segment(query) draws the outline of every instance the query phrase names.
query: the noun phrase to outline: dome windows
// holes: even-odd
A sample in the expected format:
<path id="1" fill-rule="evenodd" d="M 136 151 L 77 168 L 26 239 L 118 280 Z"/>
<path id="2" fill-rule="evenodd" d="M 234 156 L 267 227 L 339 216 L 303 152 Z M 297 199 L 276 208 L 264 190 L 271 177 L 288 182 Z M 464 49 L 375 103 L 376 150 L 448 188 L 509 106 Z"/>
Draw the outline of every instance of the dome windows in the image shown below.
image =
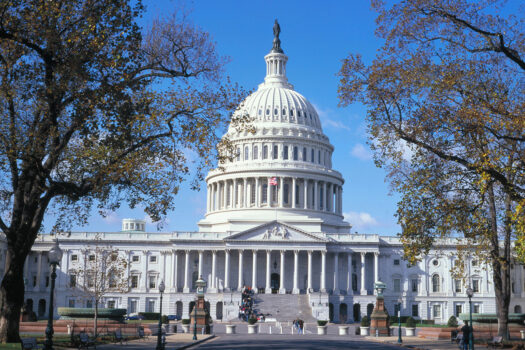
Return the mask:
<path id="1" fill-rule="evenodd" d="M 294 116 L 294 111 L 292 108 L 290 111 L 290 116 Z"/>
<path id="2" fill-rule="evenodd" d="M 270 110 L 268 107 L 266 110 L 266 115 L 270 115 Z"/>
<path id="3" fill-rule="evenodd" d="M 276 159 L 278 159 L 278 147 L 279 146 L 275 145 L 273 147 L 273 157 L 274 161 Z"/>
<path id="4" fill-rule="evenodd" d="M 263 147 L 263 155 L 262 155 L 264 160 L 268 158 L 268 147 L 269 146 L 265 145 Z"/>
<path id="5" fill-rule="evenodd" d="M 274 115 L 278 115 L 278 110 L 276 107 L 274 110 Z"/>
<path id="6" fill-rule="evenodd" d="M 296 161 L 298 160 L 298 148 L 299 147 L 295 146 L 293 148 L 293 160 Z"/>
<path id="7" fill-rule="evenodd" d="M 303 153 L 302 155 L 303 159 L 302 159 L 305 163 L 307 160 L 307 151 L 306 147 L 303 148 Z"/>
<path id="8" fill-rule="evenodd" d="M 256 160 L 258 159 L 258 146 L 254 146 L 253 151 L 253 159 Z"/>
<path id="9" fill-rule="evenodd" d="M 289 149 L 288 146 L 284 146 L 283 149 L 283 158 L 284 160 L 288 160 L 288 153 Z"/>
<path id="10" fill-rule="evenodd" d="M 286 110 L 284 107 L 282 110 L 282 114 L 285 115 L 286 115 Z"/>

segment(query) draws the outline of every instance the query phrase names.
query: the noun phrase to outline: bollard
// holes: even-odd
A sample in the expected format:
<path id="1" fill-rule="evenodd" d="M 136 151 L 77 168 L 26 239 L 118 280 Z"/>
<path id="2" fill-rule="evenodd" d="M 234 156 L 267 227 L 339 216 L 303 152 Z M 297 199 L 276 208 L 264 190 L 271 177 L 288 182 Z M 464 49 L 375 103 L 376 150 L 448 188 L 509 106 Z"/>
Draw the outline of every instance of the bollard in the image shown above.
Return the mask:
<path id="1" fill-rule="evenodd" d="M 303 335 L 307 334 L 306 333 L 306 324 L 304 324 L 303 327 Z"/>
<path id="2" fill-rule="evenodd" d="M 269 329 L 269 334 L 272 334 L 272 329 L 270 324 Z"/>
<path id="3" fill-rule="evenodd" d="M 281 325 L 280 329 L 280 333 L 283 334 L 283 329 Z"/>

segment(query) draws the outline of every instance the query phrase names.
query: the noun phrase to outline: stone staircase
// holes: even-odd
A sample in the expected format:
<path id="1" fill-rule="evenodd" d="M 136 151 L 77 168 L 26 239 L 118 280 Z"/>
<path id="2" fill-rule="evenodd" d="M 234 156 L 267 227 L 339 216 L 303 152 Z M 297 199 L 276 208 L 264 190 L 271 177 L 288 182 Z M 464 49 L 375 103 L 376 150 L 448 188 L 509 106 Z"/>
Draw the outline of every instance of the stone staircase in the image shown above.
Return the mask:
<path id="1" fill-rule="evenodd" d="M 297 318 L 299 318 L 306 322 L 315 322 L 316 320 L 312 315 L 312 310 L 309 304 L 309 299 L 308 295 L 278 294 L 256 294 L 254 300 L 254 308 L 261 313 L 271 315 L 266 318 L 273 318 L 280 322 L 290 322 Z"/>

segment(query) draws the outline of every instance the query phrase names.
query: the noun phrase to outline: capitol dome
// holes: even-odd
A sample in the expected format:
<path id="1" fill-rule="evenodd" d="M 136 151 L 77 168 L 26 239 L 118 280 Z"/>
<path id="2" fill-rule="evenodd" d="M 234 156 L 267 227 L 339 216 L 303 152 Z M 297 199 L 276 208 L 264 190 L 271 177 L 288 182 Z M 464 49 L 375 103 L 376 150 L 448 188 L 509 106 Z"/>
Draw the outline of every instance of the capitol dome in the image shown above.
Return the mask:
<path id="1" fill-rule="evenodd" d="M 322 130 L 318 114 L 313 105 L 290 84 L 286 76 L 286 66 L 288 58 L 280 47 L 278 36 L 270 53 L 265 56 L 266 76 L 256 91 L 246 98 L 235 112 L 234 117 L 248 118 L 253 130 L 239 129 L 231 124 L 225 136 L 231 141 L 235 151 L 233 160 L 210 172 L 206 178 L 208 195 L 206 217 L 198 223 L 201 232 L 237 232 L 275 220 L 290 224 L 309 232 L 349 233 L 350 225 L 342 220 L 342 186 L 344 181 L 340 173 L 332 169 L 331 159 L 334 148 Z"/>

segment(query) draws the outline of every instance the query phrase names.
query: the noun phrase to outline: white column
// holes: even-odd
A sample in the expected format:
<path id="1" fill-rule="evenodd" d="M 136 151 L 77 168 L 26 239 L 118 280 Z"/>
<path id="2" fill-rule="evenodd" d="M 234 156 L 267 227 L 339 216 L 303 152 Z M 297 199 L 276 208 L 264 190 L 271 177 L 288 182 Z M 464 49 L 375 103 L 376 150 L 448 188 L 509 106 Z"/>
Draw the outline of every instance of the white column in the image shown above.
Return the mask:
<path id="1" fill-rule="evenodd" d="M 266 250 L 266 284 L 265 293 L 270 294 L 271 292 L 271 250 Z"/>
<path id="2" fill-rule="evenodd" d="M 347 295 L 353 295 L 352 278 L 352 253 L 348 253 L 347 258 Z"/>
<path id="3" fill-rule="evenodd" d="M 279 177 L 279 182 L 278 201 L 278 206 L 282 208 L 284 204 L 284 177 Z"/>
<path id="4" fill-rule="evenodd" d="M 333 294 L 337 295 L 340 291 L 339 290 L 339 266 L 338 257 L 339 253 L 335 252 L 337 253 L 334 253 L 334 275 L 333 290 Z"/>
<path id="5" fill-rule="evenodd" d="M 342 214 L 342 196 L 343 190 L 341 186 L 339 188 L 339 197 L 338 195 L 339 203 L 339 209 L 338 214 Z"/>
<path id="6" fill-rule="evenodd" d="M 260 188 L 259 179 L 257 176 L 255 179 L 255 207 L 258 208 L 260 207 Z"/>
<path id="7" fill-rule="evenodd" d="M 328 190 L 327 197 L 327 203 L 326 210 L 330 212 L 334 212 L 333 211 L 334 195 L 333 194 L 334 184 L 330 183 L 327 189 Z"/>
<path id="8" fill-rule="evenodd" d="M 285 258 L 285 250 L 281 250 L 280 253 L 280 285 L 279 294 L 285 294 L 286 292 L 286 290 L 284 284 L 285 279 L 284 278 L 285 268 L 284 270 Z"/>
<path id="9" fill-rule="evenodd" d="M 166 285 L 167 280 L 166 273 L 166 257 L 167 253 L 166 251 L 162 251 L 161 253 L 162 261 L 162 275 L 161 279 L 163 279 Z M 160 283 L 160 280 L 157 282 Z"/>
<path id="10" fill-rule="evenodd" d="M 242 291 L 243 285 L 243 251 L 241 250 L 239 250 L 239 256 L 238 275 L 238 283 L 237 287 L 238 291 Z"/>
<path id="11" fill-rule="evenodd" d="M 252 250 L 252 288 L 255 294 L 256 292 L 257 294 L 257 250 Z"/>
<path id="12" fill-rule="evenodd" d="M 327 184 L 324 180 L 323 185 L 323 201 L 322 199 L 323 205 L 323 211 L 327 211 Z"/>
<path id="13" fill-rule="evenodd" d="M 212 269 L 211 280 L 212 280 L 210 284 L 215 291 L 217 290 L 216 277 L 216 262 L 217 252 L 218 251 L 214 250 L 212 252 Z"/>
<path id="14" fill-rule="evenodd" d="M 243 178 L 243 203 L 242 207 L 246 208 L 248 207 L 247 198 L 247 178 Z"/>
<path id="15" fill-rule="evenodd" d="M 326 292 L 326 287 L 325 283 L 326 277 L 325 279 L 326 271 L 326 251 L 321 251 L 321 263 L 320 290 L 322 292 Z"/>
<path id="16" fill-rule="evenodd" d="M 374 282 L 380 281 L 379 280 L 379 262 L 378 260 L 379 252 L 374 252 Z"/>
<path id="17" fill-rule="evenodd" d="M 149 256 L 148 252 L 144 251 L 143 254 L 143 259 L 144 257 L 143 263 L 144 269 L 143 267 L 144 279 L 144 290 L 147 291 L 148 289 L 148 260 Z"/>
<path id="18" fill-rule="evenodd" d="M 177 250 L 173 250 L 172 253 L 173 260 L 172 261 L 172 287 L 175 291 L 178 289 L 178 252 Z"/>
<path id="19" fill-rule="evenodd" d="M 315 210 L 319 210 L 319 196 L 318 181 L 316 180 L 314 180 L 314 201 L 315 201 L 313 209 Z"/>
<path id="20" fill-rule="evenodd" d="M 270 207 L 271 207 L 271 200 L 272 202 L 271 195 L 271 191 L 270 178 L 267 178 L 267 206 Z"/>
<path id="21" fill-rule="evenodd" d="M 231 250 L 227 249 L 225 251 L 225 266 L 224 283 L 224 287 L 225 291 L 229 291 L 230 289 L 229 281 L 230 259 L 230 251 Z"/>
<path id="22" fill-rule="evenodd" d="M 304 198 L 303 208 L 306 209 L 308 208 L 308 181 L 305 177 L 303 184 L 304 190 L 303 194 Z"/>
<path id="23" fill-rule="evenodd" d="M 203 264 L 203 251 L 199 251 L 198 254 L 198 276 L 196 277 L 200 278 L 204 276 L 202 276 Z"/>
<path id="24" fill-rule="evenodd" d="M 223 193 L 222 198 L 222 208 L 224 211 L 227 207 L 227 181 L 223 181 L 222 192 Z"/>
<path id="25" fill-rule="evenodd" d="M 189 250 L 185 250 L 185 255 L 184 280 L 183 293 L 188 293 L 190 292 L 189 283 L 189 264 L 190 252 Z"/>
<path id="26" fill-rule="evenodd" d="M 296 188 L 296 179 L 294 176 L 292 179 L 292 208 L 296 208 L 296 195 L 297 197 Z"/>
<path id="27" fill-rule="evenodd" d="M 361 290 L 361 295 L 366 295 L 367 293 L 367 291 L 365 287 L 365 252 L 361 252 L 361 287 L 360 292 Z"/>
<path id="28" fill-rule="evenodd" d="M 232 207 L 234 208 L 238 208 L 239 207 L 238 200 L 238 185 L 236 177 L 233 181 L 233 196 L 232 194 L 233 199 L 233 203 Z"/>
<path id="29" fill-rule="evenodd" d="M 37 272 L 36 289 L 36 290 L 40 290 L 41 286 L 41 282 L 42 264 L 42 258 L 43 252 L 38 252 L 38 259 Z"/>
<path id="30" fill-rule="evenodd" d="M 292 293 L 295 294 L 299 294 L 298 279 L 299 259 L 299 250 L 294 250 L 294 267 L 293 284 L 293 288 Z"/>
<path id="31" fill-rule="evenodd" d="M 312 283 L 312 256 L 313 252 L 310 250 L 308 252 L 308 258 L 307 285 L 307 293 L 313 292 Z"/>

